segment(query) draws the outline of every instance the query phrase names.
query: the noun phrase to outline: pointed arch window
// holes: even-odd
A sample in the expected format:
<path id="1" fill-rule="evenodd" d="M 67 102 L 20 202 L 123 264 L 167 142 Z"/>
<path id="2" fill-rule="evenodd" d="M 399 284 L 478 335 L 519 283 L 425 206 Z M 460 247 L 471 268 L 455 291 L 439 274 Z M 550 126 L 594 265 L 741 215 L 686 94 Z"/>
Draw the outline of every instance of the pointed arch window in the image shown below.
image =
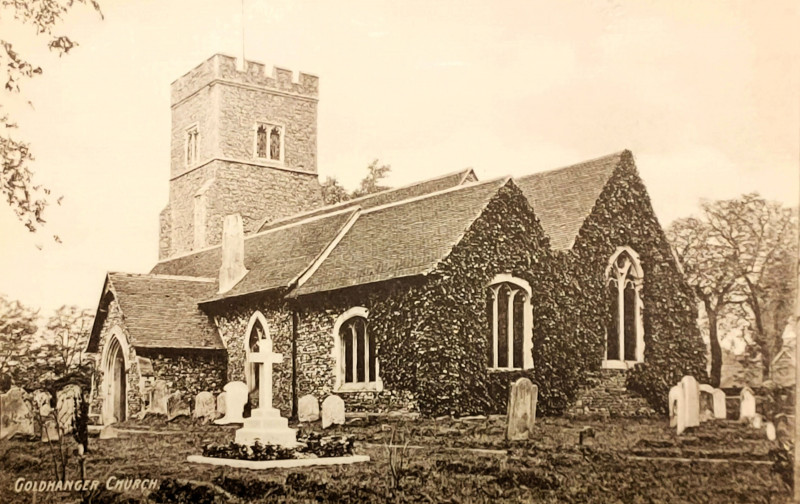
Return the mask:
<path id="1" fill-rule="evenodd" d="M 260 312 L 257 312 L 252 316 L 248 326 L 247 336 L 245 340 L 245 383 L 247 384 L 249 392 L 257 391 L 259 386 L 259 374 L 258 363 L 251 363 L 249 357 L 251 353 L 258 351 L 260 346 L 270 337 L 266 320 Z"/>
<path id="2" fill-rule="evenodd" d="M 498 275 L 487 287 L 487 318 L 491 326 L 487 343 L 487 364 L 490 369 L 525 369 L 533 367 L 532 346 L 532 324 L 531 289 L 529 284 L 524 280 L 507 275 Z"/>
<path id="3" fill-rule="evenodd" d="M 628 247 L 620 247 L 612 256 L 606 270 L 606 283 L 608 306 L 606 337 L 606 354 L 603 363 L 603 367 L 624 369 L 644 360 L 644 345 L 642 316 L 643 308 L 641 293 L 644 277 L 637 253 Z"/>
<path id="4" fill-rule="evenodd" d="M 334 325 L 334 334 L 333 357 L 336 363 L 335 390 L 343 392 L 350 391 L 377 391 L 382 390 L 382 383 L 379 376 L 379 365 L 375 337 L 369 330 L 367 318 L 367 310 L 361 306 L 349 310 L 339 317 Z"/>

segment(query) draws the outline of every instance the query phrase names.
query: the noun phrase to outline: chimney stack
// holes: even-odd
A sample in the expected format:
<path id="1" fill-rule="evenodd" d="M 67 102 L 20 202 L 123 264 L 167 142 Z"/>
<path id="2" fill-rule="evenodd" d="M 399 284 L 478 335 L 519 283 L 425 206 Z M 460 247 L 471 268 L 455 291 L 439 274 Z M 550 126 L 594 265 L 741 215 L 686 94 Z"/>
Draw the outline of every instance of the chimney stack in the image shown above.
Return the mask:
<path id="1" fill-rule="evenodd" d="M 243 222 L 240 214 L 234 214 L 225 216 L 223 227 L 223 232 L 221 249 L 222 253 L 222 263 L 219 272 L 219 293 L 221 294 L 226 292 L 233 288 L 248 272 L 245 268 L 244 263 L 244 241 Z"/>

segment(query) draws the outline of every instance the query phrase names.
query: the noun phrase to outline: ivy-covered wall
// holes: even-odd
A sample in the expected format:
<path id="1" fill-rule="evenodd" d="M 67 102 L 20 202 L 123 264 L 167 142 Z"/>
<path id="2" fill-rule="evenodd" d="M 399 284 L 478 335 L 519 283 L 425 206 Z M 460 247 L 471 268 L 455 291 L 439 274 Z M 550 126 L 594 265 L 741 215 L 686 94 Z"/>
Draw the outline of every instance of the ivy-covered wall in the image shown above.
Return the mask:
<path id="1" fill-rule="evenodd" d="M 448 255 L 422 283 L 398 289 L 390 296 L 376 300 L 370 314 L 370 325 L 378 337 L 382 376 L 388 388 L 412 390 L 424 415 L 454 414 L 461 415 L 505 410 L 508 383 L 520 375 L 530 376 L 540 387 L 540 409 L 545 413 L 559 413 L 577 391 L 582 371 L 581 359 L 574 358 L 581 352 L 583 339 L 572 335 L 564 307 L 575 294 L 574 288 L 565 276 L 564 259 L 550 252 L 549 242 L 526 198 L 512 181 L 502 187 Z M 491 330 L 487 316 L 487 286 L 495 276 L 503 272 L 527 281 L 532 288 L 533 333 L 525 336 L 533 338 L 534 370 L 505 372 L 488 370 L 487 347 Z"/>
<path id="2" fill-rule="evenodd" d="M 693 295 L 675 261 L 666 238 L 653 210 L 648 194 L 635 166 L 632 154 L 626 151 L 622 156 L 620 163 L 600 195 L 590 216 L 586 219 L 568 256 L 570 274 L 581 292 L 580 307 L 573 307 L 583 329 L 592 340 L 592 351 L 585 354 L 591 363 L 599 364 L 603 357 L 606 319 L 609 315 L 607 293 L 605 286 L 605 267 L 618 246 L 630 246 L 639 256 L 644 274 L 642 292 L 644 336 L 644 362 L 627 372 L 627 388 L 644 396 L 657 411 L 665 412 L 669 388 L 677 383 L 683 375 L 690 374 L 702 382 L 706 380 L 706 364 L 705 349 L 697 324 L 696 304 Z"/>

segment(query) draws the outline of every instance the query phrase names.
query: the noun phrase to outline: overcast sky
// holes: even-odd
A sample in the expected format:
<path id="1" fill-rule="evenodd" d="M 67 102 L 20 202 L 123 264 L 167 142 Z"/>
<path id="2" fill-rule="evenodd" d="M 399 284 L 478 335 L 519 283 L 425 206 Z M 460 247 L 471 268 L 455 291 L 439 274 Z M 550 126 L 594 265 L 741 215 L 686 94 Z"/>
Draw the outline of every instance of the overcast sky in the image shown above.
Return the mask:
<path id="1" fill-rule="evenodd" d="M 244 0 L 246 58 L 320 76 L 318 161 L 320 176 L 335 175 L 347 186 L 355 186 L 373 157 L 392 166 L 391 185 L 398 185 L 473 166 L 481 179 L 550 169 L 631 148 L 662 225 L 697 211 L 698 199 L 731 198 L 751 190 L 793 206 L 798 200 L 800 18 L 796 1 L 746 2 L 545 1 L 493 2 L 479 1 L 329 2 Z M 62 28 L 81 44 L 66 58 L 52 56 L 26 27 L 0 21 L 0 36 L 16 42 L 21 53 L 44 67 L 44 75 L 25 83 L 22 97 L 9 105 L 35 154 L 36 179 L 64 197 L 62 204 L 47 209 L 48 226 L 35 235 L 24 230 L 5 205 L 0 205 L 0 292 L 46 312 L 66 303 L 95 308 L 106 271 L 147 272 L 157 260 L 158 212 L 167 204 L 170 124 L 169 83 L 215 53 L 241 54 L 243 9 L 234 0 L 100 0 L 105 20 L 86 7 L 76 7 Z M 64 244 L 53 243 L 52 234 L 59 234 Z"/>

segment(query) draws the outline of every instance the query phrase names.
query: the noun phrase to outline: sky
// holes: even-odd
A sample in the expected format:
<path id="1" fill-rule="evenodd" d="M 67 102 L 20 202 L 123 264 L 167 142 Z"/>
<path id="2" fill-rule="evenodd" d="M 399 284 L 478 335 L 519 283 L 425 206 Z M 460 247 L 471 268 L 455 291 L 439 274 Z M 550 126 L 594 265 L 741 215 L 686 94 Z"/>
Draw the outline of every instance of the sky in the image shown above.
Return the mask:
<path id="1" fill-rule="evenodd" d="M 335 175 L 346 187 L 355 187 L 374 158 L 393 167 L 388 183 L 395 186 L 470 167 L 483 179 L 548 170 L 630 148 L 662 225 L 697 212 L 699 200 L 733 198 L 753 190 L 792 207 L 798 203 L 800 140 L 800 15 L 796 1 L 747 2 L 619 1 L 292 1 L 168 0 L 100 0 L 104 18 L 86 6 L 76 6 L 58 28 L 81 44 L 63 58 L 49 53 L 43 39 L 0 12 L 0 39 L 9 39 L 23 56 L 43 66 L 44 74 L 24 83 L 20 96 L 0 94 L 3 106 L 19 124 L 19 135 L 29 141 L 35 156 L 35 180 L 65 198 L 45 210 L 46 226 L 36 234 L 28 232 L 5 205 L 0 205 L 0 293 L 46 313 L 64 304 L 96 308 L 106 271 L 147 272 L 157 261 L 159 211 L 166 205 L 168 193 L 170 117 L 169 83 L 214 54 L 245 55 L 247 59 L 320 76 L 318 168 L 321 177 Z"/>

